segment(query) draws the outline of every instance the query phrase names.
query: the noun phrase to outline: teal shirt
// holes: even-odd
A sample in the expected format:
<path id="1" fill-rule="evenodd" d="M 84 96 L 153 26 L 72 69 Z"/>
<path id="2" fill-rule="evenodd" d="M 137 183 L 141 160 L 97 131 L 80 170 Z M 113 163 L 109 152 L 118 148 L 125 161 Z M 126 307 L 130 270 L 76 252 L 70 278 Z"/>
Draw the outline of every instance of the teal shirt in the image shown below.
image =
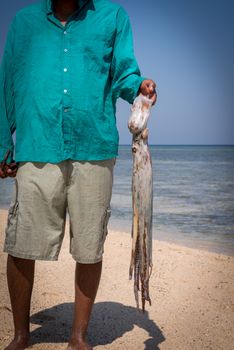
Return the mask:
<path id="1" fill-rule="evenodd" d="M 100 160 L 116 157 L 118 153 L 118 145 L 119 137 L 116 125 L 116 101 L 120 97 L 132 104 L 140 85 L 145 78 L 141 77 L 138 65 L 134 56 L 132 34 L 128 16 L 122 7 L 106 0 L 81 0 L 79 10 L 72 15 L 64 27 L 52 12 L 52 0 L 44 0 L 24 8 L 17 13 L 13 20 L 8 34 L 0 72 L 0 160 L 2 160 L 7 150 L 11 148 L 13 156 L 14 147 L 12 135 L 16 129 L 15 156 L 15 161 L 35 161 L 57 163 L 66 159 L 83 160 Z"/>

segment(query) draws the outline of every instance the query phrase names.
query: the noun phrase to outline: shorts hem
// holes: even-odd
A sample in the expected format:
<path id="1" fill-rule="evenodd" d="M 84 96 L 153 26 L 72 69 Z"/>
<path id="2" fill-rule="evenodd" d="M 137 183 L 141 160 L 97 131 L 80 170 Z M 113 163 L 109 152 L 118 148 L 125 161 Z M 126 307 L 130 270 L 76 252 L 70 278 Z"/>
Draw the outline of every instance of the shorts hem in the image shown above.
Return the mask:
<path id="1" fill-rule="evenodd" d="M 51 257 L 38 256 L 22 253 L 16 252 L 6 248 L 4 248 L 3 251 L 4 252 L 14 257 L 22 258 L 23 259 L 36 260 L 53 261 L 57 261 L 58 259 L 58 257 L 57 256 Z"/>
<path id="2" fill-rule="evenodd" d="M 83 264 L 94 264 L 102 261 L 103 259 L 102 257 L 97 259 L 81 259 L 76 256 L 72 254 L 72 258 L 77 262 Z"/>

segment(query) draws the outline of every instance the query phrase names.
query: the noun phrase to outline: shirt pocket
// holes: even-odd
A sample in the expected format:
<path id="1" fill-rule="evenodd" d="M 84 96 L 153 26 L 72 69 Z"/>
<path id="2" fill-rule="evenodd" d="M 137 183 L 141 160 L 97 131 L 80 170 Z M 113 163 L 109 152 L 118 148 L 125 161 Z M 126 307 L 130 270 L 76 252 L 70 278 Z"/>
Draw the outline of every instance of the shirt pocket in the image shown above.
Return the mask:
<path id="1" fill-rule="evenodd" d="M 95 30 L 90 31 L 90 29 L 87 34 L 82 35 L 82 39 L 79 42 L 83 48 L 87 51 L 92 53 L 99 52 L 105 52 L 109 50 L 112 50 L 114 41 L 114 37 L 112 33 L 107 28 L 106 30 L 102 29 L 103 30 Z"/>
<path id="2" fill-rule="evenodd" d="M 85 67 L 88 72 L 94 72 L 103 75 L 107 74 L 110 68 L 112 57 L 112 45 L 107 35 L 104 33 L 99 32 L 89 37 L 85 36 L 82 40 L 75 42 L 72 48 L 74 55 L 83 55 L 85 64 Z"/>

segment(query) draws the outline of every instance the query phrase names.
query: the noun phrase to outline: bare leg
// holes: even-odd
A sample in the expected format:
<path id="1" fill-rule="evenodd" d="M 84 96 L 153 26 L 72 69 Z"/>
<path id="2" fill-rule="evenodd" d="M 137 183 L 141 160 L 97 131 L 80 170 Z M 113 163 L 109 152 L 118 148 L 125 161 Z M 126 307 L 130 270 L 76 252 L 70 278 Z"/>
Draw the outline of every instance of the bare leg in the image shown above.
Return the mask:
<path id="1" fill-rule="evenodd" d="M 87 330 L 92 308 L 96 295 L 101 275 L 102 266 L 102 262 L 99 262 L 95 264 L 76 264 L 75 279 L 75 296 L 74 315 L 72 331 L 71 337 L 68 346 L 67 350 L 92 350 L 91 346 L 87 343 L 86 338 Z"/>
<path id="2" fill-rule="evenodd" d="M 8 255 L 7 266 L 7 276 L 8 286 L 11 302 L 15 332 L 14 338 L 10 344 L 4 350 L 22 350 L 27 348 L 29 341 L 29 328 L 30 306 L 34 277 L 35 261 L 18 258 Z"/>

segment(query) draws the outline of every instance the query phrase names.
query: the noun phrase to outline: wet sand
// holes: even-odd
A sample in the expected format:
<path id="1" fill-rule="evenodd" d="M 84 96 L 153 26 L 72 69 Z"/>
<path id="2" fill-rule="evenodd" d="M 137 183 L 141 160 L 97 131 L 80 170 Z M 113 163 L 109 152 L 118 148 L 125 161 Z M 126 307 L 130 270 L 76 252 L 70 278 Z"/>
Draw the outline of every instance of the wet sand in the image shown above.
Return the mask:
<path id="1" fill-rule="evenodd" d="M 95 350 L 107 349 L 114 350 L 153 350 L 157 349 L 166 350 L 172 350 L 176 349 L 187 350 L 193 349 L 200 350 L 206 349 L 227 350 L 234 348 L 234 329 L 233 325 L 234 317 L 234 258 L 229 256 L 191 248 L 162 241 L 154 240 L 153 249 L 153 261 L 154 265 L 150 283 L 150 292 L 153 306 L 146 305 L 147 312 L 143 314 L 136 310 L 133 292 L 133 282 L 128 280 L 128 272 L 130 259 L 131 241 L 130 235 L 122 232 L 110 231 L 107 237 L 103 262 L 103 271 L 99 289 L 93 311 L 89 329 L 89 339 Z M 73 299 L 74 295 L 73 286 L 74 262 L 69 253 L 68 227 L 58 262 L 37 262 L 36 267 L 35 283 L 33 292 L 31 314 L 32 349 L 66 349 L 71 328 Z M 4 349 L 11 339 L 13 328 L 11 308 L 7 289 L 5 268 L 7 255 L 2 250 L 7 213 L 5 210 L 0 210 L 0 318 L 0 349 Z"/>

